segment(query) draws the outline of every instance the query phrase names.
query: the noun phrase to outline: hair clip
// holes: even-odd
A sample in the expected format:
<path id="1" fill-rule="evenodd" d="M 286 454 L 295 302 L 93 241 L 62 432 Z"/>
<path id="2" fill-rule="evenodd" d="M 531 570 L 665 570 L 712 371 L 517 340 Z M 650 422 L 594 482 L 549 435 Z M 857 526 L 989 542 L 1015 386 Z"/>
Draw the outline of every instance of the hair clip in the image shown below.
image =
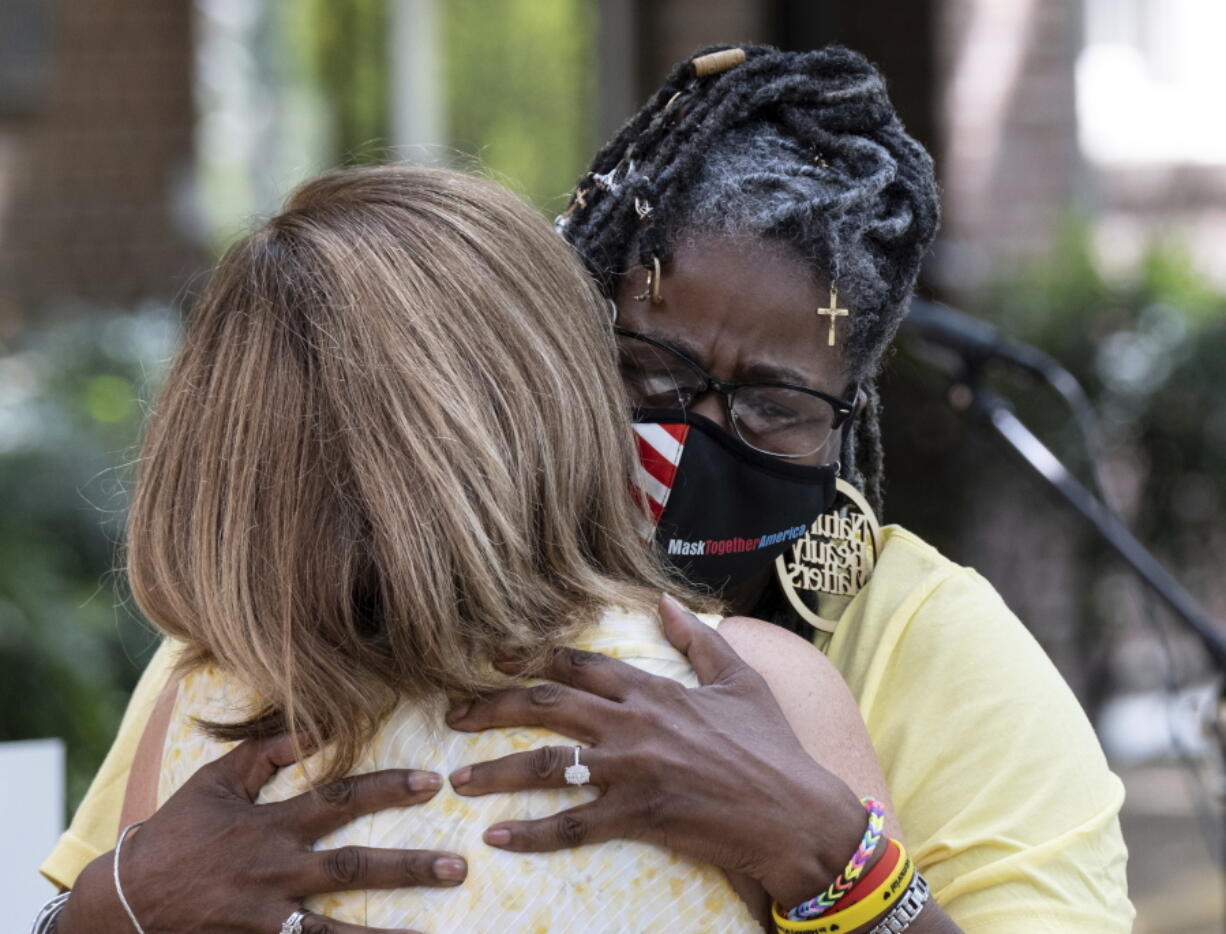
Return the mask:
<path id="1" fill-rule="evenodd" d="M 619 191 L 626 178 L 634 174 L 635 168 L 634 162 L 630 157 L 633 149 L 629 149 L 622 157 L 608 172 L 602 174 L 593 172 L 588 175 L 595 189 L 599 189 L 616 195 Z"/>
<path id="2" fill-rule="evenodd" d="M 668 125 L 675 126 L 686 115 L 688 104 L 682 99 L 685 95 L 686 91 L 676 91 L 665 105 L 662 111 L 663 118 Z"/>
<path id="3" fill-rule="evenodd" d="M 580 187 L 576 190 L 570 203 L 563 213 L 559 216 L 558 220 L 568 220 L 573 213 L 579 209 L 587 209 L 587 203 L 584 196 L 589 193 L 589 189 Z"/>

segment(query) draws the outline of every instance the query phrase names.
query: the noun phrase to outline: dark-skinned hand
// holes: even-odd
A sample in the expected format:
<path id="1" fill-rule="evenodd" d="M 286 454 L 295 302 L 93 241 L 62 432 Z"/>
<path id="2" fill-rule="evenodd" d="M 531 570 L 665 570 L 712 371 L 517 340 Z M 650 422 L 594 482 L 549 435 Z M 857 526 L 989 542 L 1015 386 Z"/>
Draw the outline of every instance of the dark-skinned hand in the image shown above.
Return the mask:
<path id="1" fill-rule="evenodd" d="M 446 722 L 464 732 L 511 726 L 539 726 L 589 744 L 581 755 L 602 795 L 597 800 L 540 820 L 498 823 L 485 832 L 486 843 L 511 851 L 549 851 L 618 838 L 648 841 L 754 879 L 783 906 L 797 904 L 825 888 L 840 871 L 864 832 L 864 810 L 849 787 L 807 755 L 763 678 L 740 658 L 725 639 L 668 596 L 659 609 L 667 638 L 690 660 L 701 685 L 692 689 L 599 654 L 567 649 L 555 652 L 543 677 L 551 680 L 529 687 L 510 689 L 452 709 Z M 564 786 L 563 770 L 574 761 L 574 747 L 550 746 L 463 767 L 450 776 L 457 793 L 470 795 Z M 511 672 L 518 667 L 510 661 L 500 666 Z"/>
<path id="2" fill-rule="evenodd" d="M 289 736 L 243 743 L 223 757 L 203 767 L 125 842 L 121 856 L 121 877 L 125 893 L 146 934 L 268 934 L 276 932 L 306 896 L 345 890 L 458 885 L 466 876 L 467 864 L 453 853 L 350 847 L 315 852 L 311 845 L 321 837 L 359 817 L 383 809 L 421 804 L 435 796 L 442 780 L 434 773 L 410 770 L 388 770 L 346 778 L 280 803 L 256 805 L 259 792 L 277 770 L 296 761 Z M 131 934 L 133 928 L 117 899 L 112 880 L 112 852 L 90 862 L 79 878 L 57 926 L 57 934 Z M 381 934 L 375 930 L 311 914 L 303 922 L 303 934 Z"/>

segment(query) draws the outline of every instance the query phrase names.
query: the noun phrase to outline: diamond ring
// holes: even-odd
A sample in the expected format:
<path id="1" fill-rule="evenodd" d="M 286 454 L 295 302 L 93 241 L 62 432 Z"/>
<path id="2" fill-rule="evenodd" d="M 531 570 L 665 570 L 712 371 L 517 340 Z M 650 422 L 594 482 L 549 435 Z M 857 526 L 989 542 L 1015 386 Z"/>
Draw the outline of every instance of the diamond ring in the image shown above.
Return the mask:
<path id="1" fill-rule="evenodd" d="M 295 910 L 283 923 L 280 930 L 280 934 L 302 934 L 303 930 L 302 922 L 307 916 L 307 912 L 300 910 Z"/>
<path id="2" fill-rule="evenodd" d="M 580 762 L 580 754 L 582 747 L 574 746 L 575 758 L 574 763 L 566 768 L 564 772 L 564 778 L 567 784 L 578 786 L 586 784 L 590 781 L 591 774 L 589 768 Z"/>

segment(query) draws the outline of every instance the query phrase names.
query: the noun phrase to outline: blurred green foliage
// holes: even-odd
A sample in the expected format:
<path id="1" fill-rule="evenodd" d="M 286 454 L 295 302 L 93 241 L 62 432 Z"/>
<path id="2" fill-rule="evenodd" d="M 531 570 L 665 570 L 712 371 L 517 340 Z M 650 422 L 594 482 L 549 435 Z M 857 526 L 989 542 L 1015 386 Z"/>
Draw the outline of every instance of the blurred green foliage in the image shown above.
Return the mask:
<path id="1" fill-rule="evenodd" d="M 442 66 L 441 82 L 447 136 L 445 158 L 460 167 L 488 172 L 550 213 L 558 211 L 595 150 L 595 6 L 587 0 L 499 0 L 447 0 L 438 6 Z M 297 50 L 328 108 L 332 132 L 332 161 L 339 163 L 376 163 L 397 156 L 390 146 L 390 16 L 386 0 L 309 0 L 303 3 L 277 6 L 273 22 L 285 35 L 288 48 Z"/>
<path id="2" fill-rule="evenodd" d="M 386 158 L 389 131 L 390 97 L 387 77 L 390 71 L 389 18 L 387 0 L 306 0 L 281 6 L 278 11 L 285 17 L 282 26 L 291 45 L 300 45 L 310 71 L 316 79 L 332 120 L 336 161 L 348 164 L 381 162 Z"/>
<path id="3" fill-rule="evenodd" d="M 1098 411 L 1101 457 L 1132 459 L 1145 489 L 1134 505 L 1138 530 L 1173 544 L 1184 521 L 1198 517 L 1175 503 L 1171 483 L 1226 484 L 1226 413 L 1217 414 L 1226 395 L 1226 369 L 1219 363 L 1226 338 L 1226 297 L 1214 289 L 1176 242 L 1155 241 L 1130 276 L 1110 281 L 1099 273 L 1087 224 L 1071 223 L 1057 237 L 1049 256 L 991 284 L 965 311 L 995 323 L 1013 338 L 1035 345 L 1053 356 L 1079 379 Z M 887 377 L 887 388 L 906 416 L 890 422 L 894 457 L 921 464 L 933 463 L 966 438 L 965 422 L 945 403 L 948 378 L 903 350 L 893 359 Z M 1034 382 L 997 369 L 988 372 L 989 381 L 1012 401 L 1022 419 L 1088 479 L 1084 441 L 1057 394 Z M 902 485 L 893 505 L 912 513 L 908 488 Z M 1167 448 L 1173 445 L 1183 452 L 1173 461 Z M 1197 478 L 1173 480 L 1191 470 Z M 891 488 L 899 480 L 890 469 Z M 923 514 L 937 520 L 938 510 Z"/>
<path id="4" fill-rule="evenodd" d="M 475 158 L 479 165 L 550 213 L 557 213 L 597 147 L 595 116 L 595 5 L 585 0 L 558 0 L 546 4 L 533 0 L 505 0 L 494 5 L 483 0 L 450 0 L 445 5 L 443 36 L 447 116 L 451 146 Z"/>
<path id="5" fill-rule="evenodd" d="M 19 345 L 0 349 L 0 500 L 3 510 L 0 537 L 0 740 L 59 736 L 68 744 L 68 805 L 74 808 L 111 742 L 130 692 L 154 643 L 151 631 L 129 606 L 117 566 L 131 462 L 142 412 L 137 400 L 148 397 L 150 382 L 176 330 L 164 309 L 131 314 L 93 313 L 25 332 Z"/>
<path id="6" fill-rule="evenodd" d="M 273 212 L 293 186 L 327 168 L 345 164 L 374 164 L 394 159 L 437 161 L 488 174 L 537 204 L 549 217 L 557 213 L 600 141 L 596 138 L 596 7 L 588 0 L 498 0 L 435 0 L 430 29 L 438 54 L 438 86 L 421 91 L 438 97 L 427 106 L 441 109 L 442 139 L 398 140 L 392 138 L 394 57 L 413 53 L 394 44 L 405 29 L 386 0 L 268 0 L 241 8 L 211 0 L 202 5 L 196 73 L 198 120 L 196 180 L 201 214 L 214 247 L 224 250 L 250 217 Z"/>

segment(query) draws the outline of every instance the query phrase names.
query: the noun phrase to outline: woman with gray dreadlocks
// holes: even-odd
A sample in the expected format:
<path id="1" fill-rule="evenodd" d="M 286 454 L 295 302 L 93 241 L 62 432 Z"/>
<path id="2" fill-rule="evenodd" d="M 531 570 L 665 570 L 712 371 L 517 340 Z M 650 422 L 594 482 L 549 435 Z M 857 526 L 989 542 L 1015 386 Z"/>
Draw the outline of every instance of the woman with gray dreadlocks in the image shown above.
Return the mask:
<path id="1" fill-rule="evenodd" d="M 751 712 L 701 710 L 708 699 L 624 705 L 623 722 L 611 722 L 604 698 L 643 694 L 640 677 L 612 661 L 558 664 L 556 677 L 572 689 L 544 704 L 529 691 L 509 693 L 468 710 L 461 722 L 470 729 L 521 722 L 544 723 L 566 733 L 600 722 L 597 766 L 619 775 L 600 805 L 503 827 L 502 846 L 532 852 L 617 836 L 646 837 L 755 876 L 775 898 L 777 930 L 952 931 L 1127 931 L 1132 927 L 1118 814 L 1123 794 L 1079 705 L 1041 650 L 987 583 L 898 527 L 874 528 L 884 483 L 876 379 L 938 225 L 938 204 L 931 158 L 901 127 L 879 73 L 859 54 L 833 47 L 800 55 L 767 48 L 713 48 L 676 67 L 663 86 L 596 157 L 557 223 L 608 298 L 619 340 L 623 378 L 632 396 L 647 499 L 660 548 L 686 577 L 720 592 L 735 611 L 772 620 L 812 639 L 832 660 L 856 695 L 895 802 L 907 850 L 931 888 L 931 902 L 913 919 L 840 915 L 837 885 L 823 892 L 842 853 L 804 848 L 848 803 L 819 778 L 787 774 L 729 735 L 752 728 Z M 468 780 L 473 793 L 548 785 L 557 775 L 532 773 L 530 756 L 476 766 Z M 762 831 L 758 840 L 733 836 L 746 817 Z M 791 815 L 791 836 L 772 836 L 779 813 Z M 738 820 L 717 811 L 737 800 Z M 799 867 L 814 856 L 825 869 Z"/>
<path id="2" fill-rule="evenodd" d="M 1038 646 L 982 578 L 950 562 L 903 528 L 876 526 L 884 486 L 876 380 L 938 223 L 932 160 L 899 124 L 878 72 L 860 55 L 833 47 L 809 53 L 717 47 L 679 65 L 649 102 L 596 157 L 557 223 L 608 299 L 642 461 L 640 483 L 656 541 L 680 575 L 719 594 L 734 612 L 765 618 L 808 638 L 834 663 L 858 703 L 890 791 L 883 833 L 882 802 L 859 803 L 846 785 L 805 752 L 772 694 L 718 634 L 673 604 L 662 607 L 669 639 L 689 658 L 703 685 L 688 690 L 602 655 L 561 651 L 545 674 L 555 682 L 501 693 L 450 712 L 453 730 L 539 725 L 584 741 L 581 768 L 603 794 L 590 804 L 544 818 L 499 822 L 484 833 L 488 845 L 527 854 L 623 838 L 650 841 L 749 878 L 771 897 L 776 930 L 824 932 L 1124 932 L 1132 927 L 1118 814 L 1123 795 L 1078 704 Z M 209 766 L 141 832 L 157 858 L 124 866 L 126 890 L 176 891 L 161 932 L 189 931 L 222 892 L 251 905 L 301 887 L 299 828 L 250 802 L 272 769 L 261 761 L 238 779 Z M 575 747 L 554 746 L 461 767 L 449 781 L 462 796 L 565 786 L 581 764 Z M 67 881 L 90 857 L 109 849 L 116 824 L 103 788 L 86 801 L 44 872 Z M 370 776 L 358 778 L 327 819 L 410 803 L 406 789 L 377 788 Z M 232 870 L 256 846 L 286 868 L 275 881 Z M 352 889 L 390 884 L 356 863 L 347 876 Z M 226 931 L 256 931 L 232 912 Z M 848 742 L 831 728 L 827 748 Z M 408 871 L 400 885 L 424 879 Z"/>

